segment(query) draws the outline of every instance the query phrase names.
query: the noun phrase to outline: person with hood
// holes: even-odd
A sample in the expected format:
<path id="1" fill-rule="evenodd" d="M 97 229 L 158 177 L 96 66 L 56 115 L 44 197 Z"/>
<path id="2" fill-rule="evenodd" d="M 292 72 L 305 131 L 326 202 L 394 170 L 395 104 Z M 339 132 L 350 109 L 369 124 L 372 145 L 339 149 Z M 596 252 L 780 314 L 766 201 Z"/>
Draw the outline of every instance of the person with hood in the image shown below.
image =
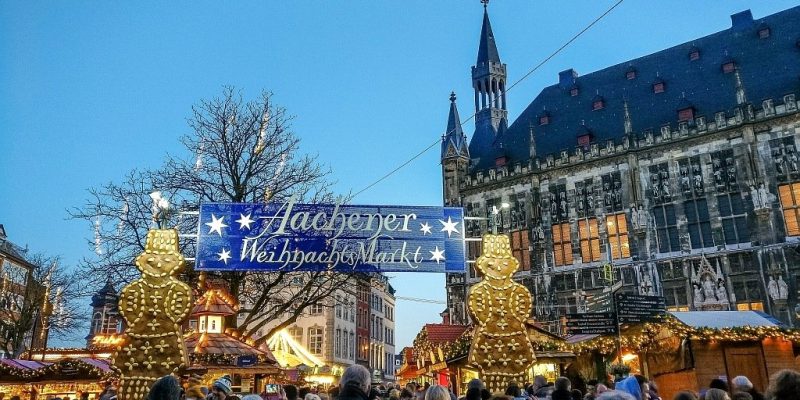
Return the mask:
<path id="1" fill-rule="evenodd" d="M 368 395 L 371 389 L 371 379 L 370 372 L 364 367 L 355 363 L 345 369 L 340 380 L 340 385 L 339 400 L 368 400 Z"/>
<path id="2" fill-rule="evenodd" d="M 511 382 L 507 388 L 505 392 L 505 395 L 509 396 L 514 400 L 527 400 L 527 397 L 523 397 L 521 389 L 515 382 Z"/>
<path id="3" fill-rule="evenodd" d="M 228 375 L 224 375 L 215 381 L 212 385 L 210 392 L 206 398 L 206 400 L 224 400 L 233 394 L 232 385 L 232 381 Z"/>
<path id="4" fill-rule="evenodd" d="M 148 393 L 147 400 L 181 400 L 182 390 L 180 383 L 173 375 L 167 375 L 158 379 L 153 385 Z"/>
<path id="5" fill-rule="evenodd" d="M 624 392 L 630 394 L 637 400 L 649 400 L 649 386 L 644 378 L 637 379 L 637 376 L 630 376 L 621 380 L 615 384 L 615 390 Z"/>
<path id="6" fill-rule="evenodd" d="M 755 389 L 751 381 L 745 376 L 737 376 L 731 380 L 733 389 L 733 393 L 742 392 L 750 394 L 753 400 L 764 400 L 764 396 L 759 392 Z"/>

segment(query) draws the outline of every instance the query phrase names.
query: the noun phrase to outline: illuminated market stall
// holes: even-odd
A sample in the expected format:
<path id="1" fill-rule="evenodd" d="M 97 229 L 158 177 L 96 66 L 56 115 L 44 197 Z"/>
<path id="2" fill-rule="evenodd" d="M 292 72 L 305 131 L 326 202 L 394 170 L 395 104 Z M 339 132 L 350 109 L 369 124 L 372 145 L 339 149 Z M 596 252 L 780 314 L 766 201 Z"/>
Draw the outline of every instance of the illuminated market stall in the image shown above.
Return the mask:
<path id="1" fill-rule="evenodd" d="M 311 353 L 301 344 L 294 340 L 286 330 L 282 330 L 275 333 L 267 342 L 267 346 L 281 367 L 284 368 L 284 378 L 289 383 L 304 385 L 308 383 L 325 386 L 326 387 L 332 385 L 343 372 L 343 367 L 326 365 L 323 361 Z"/>
<path id="2" fill-rule="evenodd" d="M 478 371 L 467 363 L 467 358 L 474 331 L 471 326 L 440 324 L 427 324 L 420 332 L 415 340 L 412 355 L 415 365 L 409 365 L 407 361 L 398 373 L 405 382 L 413 381 L 446 384 L 453 383 L 454 391 L 459 395 L 465 394 L 468 381 L 479 377 Z M 532 320 L 528 320 L 525 325 L 537 360 L 526 372 L 526 379 L 531 383 L 535 375 L 544 375 L 550 382 L 562 374 L 575 359 L 575 355 L 567 350 L 564 339 L 545 330 Z"/>
<path id="3" fill-rule="evenodd" d="M 6 397 L 19 396 L 23 399 L 64 397 L 77 398 L 83 393 L 89 393 L 90 399 L 97 399 L 107 382 L 115 378 L 108 361 L 89 358 L 78 358 L 74 359 L 64 359 L 54 363 L 28 360 L 12 359 L 0 359 L 0 393 L 4 393 Z"/>
<path id="4" fill-rule="evenodd" d="M 187 333 L 184 338 L 189 354 L 189 371 L 202 374 L 209 385 L 220 376 L 229 375 L 232 379 L 234 390 L 241 392 L 260 392 L 267 376 L 279 373 L 278 363 L 269 351 L 256 348 L 238 337 L 234 331 L 225 329 L 225 318 L 236 314 L 238 305 L 235 299 L 222 289 L 207 289 L 196 302 L 191 314 L 190 326 L 194 329 Z"/>
<path id="5" fill-rule="evenodd" d="M 595 367 L 618 361 L 611 365 L 609 373 L 623 375 L 629 372 L 646 375 L 655 380 L 663 397 L 670 398 L 677 392 L 683 390 L 699 391 L 705 389 L 712 379 L 723 377 L 729 381 L 737 375 L 747 375 L 758 390 L 765 391 L 768 377 L 776 371 L 786 368 L 799 369 L 797 356 L 800 352 L 800 331 L 789 328 L 768 315 L 757 311 L 694 311 L 690 312 L 671 312 L 664 321 L 623 326 L 620 335 L 584 335 L 568 338 L 569 346 L 578 355 L 578 362 L 585 377 L 592 378 L 603 373 L 603 369 Z M 618 345 L 622 352 L 618 358 Z"/>

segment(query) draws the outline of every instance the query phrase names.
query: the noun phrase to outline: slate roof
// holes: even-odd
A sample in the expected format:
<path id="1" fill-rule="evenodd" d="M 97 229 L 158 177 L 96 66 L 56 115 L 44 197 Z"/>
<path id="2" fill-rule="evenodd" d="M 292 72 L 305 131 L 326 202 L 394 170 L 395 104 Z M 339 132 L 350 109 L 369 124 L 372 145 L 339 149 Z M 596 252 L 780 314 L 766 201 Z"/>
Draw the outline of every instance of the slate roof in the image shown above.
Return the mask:
<path id="1" fill-rule="evenodd" d="M 427 340 L 432 343 L 439 343 L 452 342 L 456 340 L 467 330 L 468 326 L 464 325 L 442 324 L 426 324 L 424 328 L 427 333 Z"/>
<path id="2" fill-rule="evenodd" d="M 116 304 L 116 301 L 119 297 L 116 291 L 110 278 L 109 278 L 103 288 L 93 295 L 91 299 L 91 307 L 98 307 L 103 305 L 107 303 Z"/>
<path id="3" fill-rule="evenodd" d="M 780 105 L 785 94 L 800 92 L 800 5 L 754 21 L 749 10 L 731 16 L 733 23 L 731 28 L 642 57 L 625 62 L 582 76 L 573 75 L 573 70 L 562 71 L 557 84 L 544 88 L 505 132 L 501 131 L 497 137 L 483 137 L 489 133 L 476 132 L 470 143 L 473 170 L 483 170 L 493 167 L 498 149 L 502 148 L 510 163 L 527 162 L 529 158 L 531 124 L 535 132 L 537 157 L 559 153 L 563 150 L 575 152 L 579 130 L 588 129 L 594 142 L 602 145 L 612 138 L 617 144 L 624 138 L 623 103 L 628 101 L 633 133 L 640 136 L 647 130 L 657 133 L 664 124 L 677 125 L 679 108 L 690 104 L 694 109 L 694 116 L 705 116 L 707 121 L 713 121 L 715 112 L 730 111 L 737 106 L 735 90 L 735 73 L 724 73 L 721 65 L 732 60 L 738 68 L 748 101 L 759 105 L 762 100 L 772 98 Z M 662 80 L 666 90 L 662 93 L 654 93 L 652 84 Z M 605 108 L 593 111 L 592 103 L 600 95 Z M 539 125 L 539 115 L 549 113 L 549 125 Z M 769 38 L 759 38 L 759 30 L 769 28 Z M 689 53 L 699 51 L 699 60 L 690 60 Z M 627 79 L 626 72 L 635 71 L 635 79 Z M 571 96 L 571 88 L 578 88 L 578 96 Z"/>
<path id="4" fill-rule="evenodd" d="M 481 65 L 490 61 L 495 62 L 500 62 L 499 54 L 491 27 L 486 7 L 484 7 L 484 12 L 483 21 L 476 65 Z"/>

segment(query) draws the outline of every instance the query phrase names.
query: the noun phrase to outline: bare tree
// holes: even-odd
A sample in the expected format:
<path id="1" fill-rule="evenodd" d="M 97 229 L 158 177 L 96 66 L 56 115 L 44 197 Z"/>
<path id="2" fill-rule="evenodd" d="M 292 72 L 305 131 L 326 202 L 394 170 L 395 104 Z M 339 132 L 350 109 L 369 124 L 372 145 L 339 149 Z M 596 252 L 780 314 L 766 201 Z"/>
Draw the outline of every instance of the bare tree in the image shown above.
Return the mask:
<path id="1" fill-rule="evenodd" d="M 112 182 L 89 190 L 90 197 L 83 206 L 70 210 L 72 217 L 87 220 L 95 227 L 95 237 L 88 243 L 96 249 L 97 257 L 83 259 L 82 268 L 92 289 L 99 288 L 109 276 L 116 283 L 126 283 L 137 275 L 131 261 L 144 250 L 147 230 L 154 226 L 152 192 L 158 190 L 181 210 L 193 210 L 202 202 L 244 202 L 283 201 L 294 195 L 306 202 L 332 201 L 330 171 L 319 163 L 316 156 L 300 154 L 299 140 L 291 131 L 291 118 L 285 109 L 274 104 L 271 93 L 264 92 L 255 100 L 245 101 L 237 89 L 226 87 L 220 97 L 201 101 L 193 107 L 188 123 L 192 132 L 179 139 L 188 156 L 168 155 L 161 169 L 132 171 L 119 183 Z M 308 305 L 321 303 L 348 279 L 346 275 L 323 272 L 287 273 L 227 272 L 221 275 L 233 295 L 254 306 L 241 308 L 242 334 L 251 335 L 264 325 L 260 321 L 277 317 L 289 309 L 296 310 L 295 320 Z M 193 234 L 197 226 L 197 216 L 177 214 L 169 221 L 183 233 Z M 301 286 L 301 294 L 285 295 L 298 276 L 310 286 Z M 194 256 L 194 242 L 182 240 L 182 253 L 188 257 Z M 189 268 L 185 279 L 193 280 L 197 275 Z"/>
<path id="2" fill-rule="evenodd" d="M 52 257 L 37 253 L 26 260 L 33 267 L 29 272 L 23 268 L 5 270 L 0 288 L 0 349 L 16 358 L 33 343 L 37 343 L 37 339 L 42 340 L 45 330 L 49 339 L 72 339 L 72 335 L 81 329 L 86 321 L 82 304 L 78 304 L 78 288 L 80 284 L 62 265 L 58 257 Z"/>

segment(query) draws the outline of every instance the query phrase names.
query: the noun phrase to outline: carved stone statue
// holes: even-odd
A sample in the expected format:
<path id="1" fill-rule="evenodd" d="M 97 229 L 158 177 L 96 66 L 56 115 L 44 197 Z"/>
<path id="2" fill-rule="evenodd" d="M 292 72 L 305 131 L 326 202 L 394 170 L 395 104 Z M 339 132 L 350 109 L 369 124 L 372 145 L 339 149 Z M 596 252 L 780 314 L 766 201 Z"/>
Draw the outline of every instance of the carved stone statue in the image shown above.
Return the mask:
<path id="1" fill-rule="evenodd" d="M 634 229 L 639 229 L 639 213 L 636 206 L 632 204 L 631 209 L 631 219 L 632 225 Z"/>
<path id="2" fill-rule="evenodd" d="M 699 285 L 697 284 L 693 284 L 694 300 L 695 307 L 698 307 L 704 302 L 703 293 Z"/>
<path id="3" fill-rule="evenodd" d="M 770 204 L 770 200 L 769 199 L 770 195 L 767 189 L 766 188 L 764 183 L 760 183 L 758 191 L 759 197 L 759 201 L 762 209 L 763 208 L 768 208 Z"/>
<path id="4" fill-rule="evenodd" d="M 773 276 L 769 276 L 769 281 L 767 287 L 769 296 L 774 300 L 778 300 L 780 299 L 780 295 L 777 281 L 775 280 Z"/>
<path id="5" fill-rule="evenodd" d="M 716 294 L 717 300 L 721 303 L 728 303 L 728 298 L 725 286 L 724 285 L 723 281 L 720 280 L 717 285 Z"/>
<path id="6" fill-rule="evenodd" d="M 783 300 L 789 299 L 788 298 L 788 286 L 781 275 L 778 279 L 777 286 L 778 284 L 778 299 Z"/>
<path id="7" fill-rule="evenodd" d="M 716 286 L 712 280 L 710 275 L 707 275 L 702 283 L 705 302 L 710 302 L 715 300 Z"/>
<path id="8" fill-rule="evenodd" d="M 639 212 L 639 224 L 640 228 L 646 228 L 648 224 L 648 221 L 649 215 L 648 211 L 644 209 L 644 207 L 642 207 L 642 208 Z"/>
<path id="9" fill-rule="evenodd" d="M 750 186 L 750 193 L 752 204 L 753 202 L 754 209 L 760 209 L 761 207 L 761 203 L 759 193 L 755 186 L 751 185 Z"/>

